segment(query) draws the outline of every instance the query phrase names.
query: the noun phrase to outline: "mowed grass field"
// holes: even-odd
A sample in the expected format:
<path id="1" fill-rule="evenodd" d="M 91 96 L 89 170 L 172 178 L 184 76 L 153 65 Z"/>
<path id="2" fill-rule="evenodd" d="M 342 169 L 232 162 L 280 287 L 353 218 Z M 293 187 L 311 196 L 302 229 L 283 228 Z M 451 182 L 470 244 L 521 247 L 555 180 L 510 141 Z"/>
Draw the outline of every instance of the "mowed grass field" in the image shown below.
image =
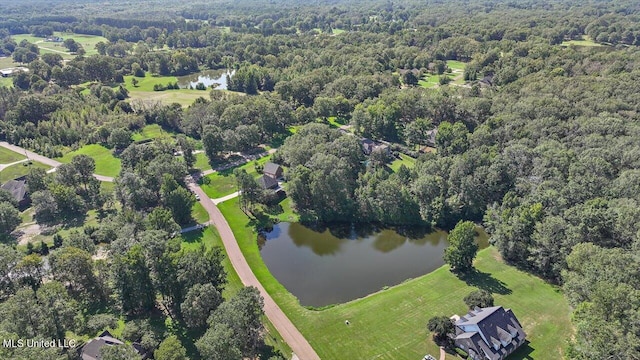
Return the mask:
<path id="1" fill-rule="evenodd" d="M 20 160 L 25 159 L 25 156 L 7 149 L 5 148 L 0 147 L 0 164 L 6 164 L 15 162 Z"/>
<path id="2" fill-rule="evenodd" d="M 408 168 L 414 168 L 416 159 L 402 153 L 398 155 L 400 155 L 400 159 L 396 159 L 390 164 L 388 166 L 393 172 L 397 172 L 400 169 L 401 165 L 405 165 Z"/>
<path id="3" fill-rule="evenodd" d="M 255 178 L 259 177 L 261 175 L 256 171 L 254 161 L 251 161 L 240 166 L 219 172 L 215 172 L 206 176 L 210 180 L 210 184 L 200 184 L 201 187 L 208 197 L 215 199 L 216 198 L 220 198 L 233 193 L 237 191 L 236 186 L 235 177 L 232 172 L 236 169 L 244 169 L 247 173 Z M 257 160 L 258 164 L 264 165 L 270 158 L 270 156 L 266 156 Z"/>
<path id="4" fill-rule="evenodd" d="M 86 145 L 75 151 L 70 152 L 59 158 L 55 159 L 64 163 L 70 163 L 74 156 L 82 154 L 87 155 L 94 159 L 96 164 L 95 173 L 101 175 L 115 177 L 119 174 L 121 167 L 121 161 L 113 155 L 111 150 L 99 144 L 89 144 L 91 145 Z"/>
<path id="5" fill-rule="evenodd" d="M 152 124 L 144 126 L 140 131 L 132 133 L 132 141 L 140 141 L 152 139 L 163 138 L 168 138 L 172 137 L 172 134 L 164 130 L 160 125 L 156 124 Z"/>
<path id="6" fill-rule="evenodd" d="M 30 34 L 21 34 L 17 35 L 12 35 L 12 38 L 19 44 L 22 40 L 26 40 L 32 43 L 36 43 L 41 50 L 41 53 L 50 52 L 58 53 L 63 56 L 63 58 L 68 59 L 73 58 L 75 55 L 70 54 L 66 48 L 62 43 L 50 42 L 46 42 L 45 38 L 35 37 Z M 66 39 L 70 38 L 81 44 L 86 52 L 86 56 L 95 55 L 97 51 L 94 46 L 99 42 L 109 43 L 107 39 L 101 36 L 79 34 L 60 32 L 54 32 L 54 36 L 56 36 Z"/>
<path id="7" fill-rule="evenodd" d="M 463 315 L 467 310 L 462 298 L 478 287 L 492 291 L 497 305 L 512 308 L 524 328 L 530 343 L 508 359 L 560 359 L 573 330 L 569 318 L 570 309 L 561 292 L 556 288 L 536 277 L 504 264 L 495 248 L 491 247 L 481 251 L 476 259 L 475 266 L 478 272 L 466 281 L 460 280 L 444 266 L 431 273 L 360 299 L 321 310 L 310 310 L 300 306 L 296 298 L 285 289 L 270 273 L 260 256 L 253 225 L 249 219 L 239 208 L 237 198 L 218 205 L 228 221 L 245 256 L 254 272 L 265 288 L 309 341 L 322 359 L 371 359 L 410 360 L 421 359 L 426 353 L 438 356 L 438 349 L 426 329 L 428 319 L 436 315 Z M 351 321 L 349 327 L 344 324 L 345 320 Z M 447 354 L 449 360 L 457 358 Z"/>
<path id="8" fill-rule="evenodd" d="M 563 41 L 560 46 L 568 46 L 573 45 L 577 46 L 590 47 L 597 47 L 606 46 L 595 42 L 592 38 L 587 35 L 583 35 L 581 40 L 575 40 Z"/>
<path id="9" fill-rule="evenodd" d="M 0 77 L 0 87 L 13 87 L 13 82 L 12 78 L 8 77 Z"/>
<path id="10" fill-rule="evenodd" d="M 178 90 L 154 91 L 129 91 L 129 98 L 132 102 L 136 100 L 143 101 L 156 101 L 168 106 L 173 103 L 178 103 L 183 107 L 187 107 L 193 104 L 195 100 L 201 97 L 208 99 L 209 95 L 208 91 L 184 89 Z"/>
<path id="11" fill-rule="evenodd" d="M 28 174 L 30 167 L 41 168 L 48 171 L 51 167 L 47 165 L 35 161 L 31 161 L 31 164 L 28 166 L 26 162 L 13 165 L 3 169 L 0 173 L 0 183 L 5 183 L 5 182 Z"/>

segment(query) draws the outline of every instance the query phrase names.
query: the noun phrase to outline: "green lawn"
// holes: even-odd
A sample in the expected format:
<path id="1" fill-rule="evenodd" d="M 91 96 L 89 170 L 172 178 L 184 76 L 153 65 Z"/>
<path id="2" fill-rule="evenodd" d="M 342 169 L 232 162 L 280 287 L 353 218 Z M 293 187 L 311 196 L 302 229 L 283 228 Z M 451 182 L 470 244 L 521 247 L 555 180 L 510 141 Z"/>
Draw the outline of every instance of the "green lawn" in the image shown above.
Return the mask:
<path id="1" fill-rule="evenodd" d="M 192 208 L 192 216 L 195 221 L 200 224 L 209 221 L 209 216 L 207 212 L 201 203 L 197 201 Z"/>
<path id="2" fill-rule="evenodd" d="M 86 145 L 75 151 L 69 152 L 62 157 L 55 160 L 65 163 L 69 163 L 74 156 L 82 154 L 87 155 L 94 159 L 96 163 L 96 168 L 95 173 L 101 175 L 113 177 L 117 176 L 119 174 L 121 167 L 121 162 L 119 158 L 114 157 L 110 149 L 98 144 L 89 144 L 91 145 Z"/>
<path id="3" fill-rule="evenodd" d="M 3 169 L 0 173 L 0 184 L 5 182 L 28 174 L 30 167 L 42 168 L 43 169 L 48 170 L 52 167 L 38 162 L 32 161 L 30 166 L 27 162 L 14 165 Z"/>
<path id="4" fill-rule="evenodd" d="M 67 59 L 75 57 L 69 53 L 62 43 L 46 42 L 45 38 L 35 37 L 30 34 L 21 34 L 19 35 L 12 35 L 12 38 L 18 43 L 23 40 L 26 40 L 32 43 L 36 43 L 41 49 L 41 53 L 62 51 L 67 54 L 59 54 Z M 62 32 L 54 32 L 54 36 L 58 36 L 64 39 L 72 38 L 77 42 L 81 44 L 86 52 L 86 56 L 94 55 L 98 53 L 94 46 L 101 41 L 107 43 L 107 39 L 101 36 L 79 34 Z M 57 51 L 47 51 L 47 49 L 52 49 Z"/>
<path id="5" fill-rule="evenodd" d="M 7 149 L 5 148 L 0 147 L 0 164 L 6 164 L 25 159 L 25 156 Z"/>
<path id="6" fill-rule="evenodd" d="M 19 66 L 22 64 L 15 63 L 12 58 L 12 57 L 8 56 L 10 57 L 0 57 L 0 68 L 7 68 Z"/>
<path id="7" fill-rule="evenodd" d="M 135 76 L 130 75 L 124 76 L 124 83 L 127 90 L 135 92 L 137 91 L 148 92 L 152 92 L 154 85 L 166 85 L 169 83 L 174 83 L 178 81 L 177 77 L 173 76 L 153 76 L 151 73 L 147 72 L 144 78 L 139 77 L 135 77 L 138 82 L 137 86 L 133 86 L 132 80 Z M 177 90 L 167 90 L 164 92 L 179 91 Z"/>
<path id="8" fill-rule="evenodd" d="M 206 177 L 210 179 L 210 184 L 202 184 L 201 187 L 208 196 L 213 199 L 222 197 L 233 193 L 238 190 L 236 188 L 235 177 L 232 172 L 237 168 L 244 169 L 249 174 L 256 178 L 261 174 L 256 171 L 253 160 L 238 167 L 229 169 L 221 172 L 215 172 L 206 176 Z M 266 163 L 270 158 L 270 156 L 266 156 L 256 161 L 260 164 Z"/>
<path id="9" fill-rule="evenodd" d="M 0 77 L 0 87 L 13 87 L 13 79 L 9 77 Z"/>
<path id="10" fill-rule="evenodd" d="M 199 153 L 195 155 L 196 157 L 196 161 L 193 167 L 202 171 L 208 170 L 212 168 L 209 162 L 209 160 L 205 153 Z"/>
<path id="11" fill-rule="evenodd" d="M 561 46 L 568 46 L 573 45 L 577 46 L 590 47 L 599 47 L 604 46 L 604 45 L 597 43 L 587 35 L 583 35 L 582 39 L 578 40 L 562 41 Z"/>
<path id="12" fill-rule="evenodd" d="M 208 99 L 209 97 L 209 92 L 207 91 L 184 89 L 177 90 L 155 91 L 149 91 L 129 90 L 129 100 L 144 100 L 157 101 L 165 105 L 169 105 L 173 103 L 178 103 L 183 107 L 187 107 L 193 104 L 195 100 L 201 97 Z"/>
<path id="13" fill-rule="evenodd" d="M 464 62 L 459 61 L 455 60 L 447 60 L 446 62 L 447 66 L 453 70 L 464 71 L 465 68 L 467 64 Z"/>
<path id="14" fill-rule="evenodd" d="M 145 125 L 140 131 L 133 133 L 132 137 L 133 141 L 139 141 L 160 138 L 167 138 L 172 137 L 172 134 L 164 130 L 160 125 L 156 124 Z"/>
<path id="15" fill-rule="evenodd" d="M 416 159 L 404 154 L 400 154 L 400 159 L 395 159 L 392 163 L 388 165 L 390 169 L 394 172 L 397 172 L 401 166 L 401 165 L 405 164 L 404 165 L 409 168 L 414 168 Z"/>
<path id="16" fill-rule="evenodd" d="M 342 29 L 334 29 L 336 28 L 332 29 L 332 31 L 334 35 L 338 35 L 343 33 L 346 31 Z"/>
<path id="17" fill-rule="evenodd" d="M 457 278 L 444 266 L 431 273 L 366 297 L 319 311 L 309 310 L 299 305 L 297 299 L 291 294 L 272 276 L 260 257 L 253 225 L 238 207 L 237 198 L 219 205 L 233 231 L 247 261 L 265 288 L 309 341 L 322 359 L 371 359 L 410 360 L 419 359 L 427 353 L 438 355 L 438 349 L 425 329 L 429 318 L 435 315 L 465 314 L 466 308 L 462 300 L 475 286 L 492 291 L 497 304 L 512 308 L 522 324 L 530 342 L 529 347 L 508 359 L 560 359 L 572 329 L 569 318 L 570 308 L 559 290 L 536 277 L 504 264 L 500 259 L 497 250 L 491 247 L 480 252 L 474 266 L 480 271 L 466 282 Z M 351 322 L 350 326 L 343 325 L 346 318 Z"/>

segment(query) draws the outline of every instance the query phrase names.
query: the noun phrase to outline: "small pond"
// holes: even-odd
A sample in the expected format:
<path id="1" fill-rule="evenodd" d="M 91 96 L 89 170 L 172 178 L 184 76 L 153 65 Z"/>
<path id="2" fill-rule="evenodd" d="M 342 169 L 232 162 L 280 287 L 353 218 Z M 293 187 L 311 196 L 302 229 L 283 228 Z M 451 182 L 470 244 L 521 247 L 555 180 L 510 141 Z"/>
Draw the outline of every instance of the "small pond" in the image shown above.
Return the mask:
<path id="1" fill-rule="evenodd" d="M 266 234 L 266 239 L 261 248 L 262 257 L 273 276 L 305 306 L 313 306 L 317 307 L 344 302 L 365 296 L 388 286 L 396 285 L 407 279 L 418 277 L 434 270 L 443 265 L 443 251 L 447 244 L 446 239 L 447 233 L 443 231 L 426 232 L 421 229 L 382 229 L 369 226 L 361 227 L 342 225 L 313 229 L 298 223 L 280 223 L 275 225 L 272 231 Z M 482 249 L 488 246 L 487 235 L 480 228 L 478 241 Z"/>
<path id="2" fill-rule="evenodd" d="M 227 90 L 227 75 L 232 76 L 235 74 L 235 70 L 229 71 L 231 70 L 209 70 L 185 76 L 178 77 L 178 84 L 180 88 L 188 88 L 190 87 L 195 88 L 198 83 L 203 83 L 208 89 L 214 84 L 216 90 Z"/>

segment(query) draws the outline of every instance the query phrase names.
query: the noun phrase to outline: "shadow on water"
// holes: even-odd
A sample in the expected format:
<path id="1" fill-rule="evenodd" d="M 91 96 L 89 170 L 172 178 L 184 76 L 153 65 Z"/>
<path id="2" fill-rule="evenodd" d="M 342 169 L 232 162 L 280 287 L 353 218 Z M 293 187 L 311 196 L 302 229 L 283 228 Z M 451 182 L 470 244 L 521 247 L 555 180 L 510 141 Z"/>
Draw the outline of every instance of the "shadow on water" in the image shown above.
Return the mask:
<path id="1" fill-rule="evenodd" d="M 459 275 L 460 279 L 466 282 L 467 285 L 476 287 L 487 291 L 491 293 L 495 293 L 503 295 L 507 295 L 512 293 L 512 290 L 507 287 L 505 283 L 493 277 L 491 274 L 482 272 L 474 269 L 468 273 L 463 274 Z"/>

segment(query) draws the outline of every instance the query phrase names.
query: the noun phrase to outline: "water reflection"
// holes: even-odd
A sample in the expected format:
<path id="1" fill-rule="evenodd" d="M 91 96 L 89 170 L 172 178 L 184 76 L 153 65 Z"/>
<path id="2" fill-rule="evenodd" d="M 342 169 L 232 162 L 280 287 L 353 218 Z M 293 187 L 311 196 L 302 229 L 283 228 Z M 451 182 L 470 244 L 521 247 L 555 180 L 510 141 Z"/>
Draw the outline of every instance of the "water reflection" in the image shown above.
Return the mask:
<path id="1" fill-rule="evenodd" d="M 216 90 L 227 90 L 227 75 L 232 76 L 235 74 L 235 70 L 230 71 L 228 70 L 208 70 L 199 73 L 178 77 L 178 85 L 182 88 L 193 88 L 195 89 L 198 83 L 203 83 L 208 89 L 213 85 Z"/>
<path id="2" fill-rule="evenodd" d="M 446 231 L 430 231 L 419 228 L 401 228 L 393 229 L 370 226 L 357 226 L 347 225 L 331 226 L 315 225 L 311 227 L 296 223 L 281 223 L 274 226 L 273 230 L 264 234 L 264 243 L 261 249 L 261 254 L 265 263 L 273 275 L 293 294 L 298 297 L 302 305 L 320 306 L 348 301 L 379 290 L 383 287 L 397 284 L 407 279 L 423 275 L 443 265 L 442 253 L 446 245 Z M 479 242 L 482 247 L 487 247 L 486 234 L 482 233 Z"/>

